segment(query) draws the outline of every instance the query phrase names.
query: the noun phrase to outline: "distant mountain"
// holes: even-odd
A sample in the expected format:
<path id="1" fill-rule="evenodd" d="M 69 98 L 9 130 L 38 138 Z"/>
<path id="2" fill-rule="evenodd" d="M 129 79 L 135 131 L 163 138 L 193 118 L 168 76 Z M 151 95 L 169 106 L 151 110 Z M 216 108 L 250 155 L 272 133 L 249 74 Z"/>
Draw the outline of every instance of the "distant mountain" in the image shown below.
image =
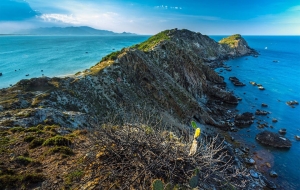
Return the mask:
<path id="1" fill-rule="evenodd" d="M 124 32 L 122 33 L 116 33 L 111 31 L 105 30 L 99 30 L 89 27 L 85 26 L 81 26 L 79 27 L 52 27 L 38 28 L 27 30 L 20 31 L 16 34 L 36 35 L 136 35 L 136 34 Z"/>

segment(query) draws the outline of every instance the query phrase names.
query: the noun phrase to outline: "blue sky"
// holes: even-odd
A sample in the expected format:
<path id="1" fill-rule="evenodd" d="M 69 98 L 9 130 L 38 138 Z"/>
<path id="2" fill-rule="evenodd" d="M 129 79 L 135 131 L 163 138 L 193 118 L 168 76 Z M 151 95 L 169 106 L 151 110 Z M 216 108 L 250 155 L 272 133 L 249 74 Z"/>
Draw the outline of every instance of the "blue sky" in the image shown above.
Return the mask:
<path id="1" fill-rule="evenodd" d="M 165 29 L 178 28 L 183 28 L 209 35 L 225 35 L 239 33 L 245 35 L 300 35 L 300 0 L 254 0 L 250 1 L 244 0 L 162 0 L 145 0 L 141 1 L 133 0 L 46 0 L 0 0 L 0 33 L 6 33 L 15 32 L 22 29 L 27 29 L 37 27 L 64 26 L 88 26 L 99 29 L 103 29 L 118 32 L 131 32 L 141 34 L 154 34 Z"/>

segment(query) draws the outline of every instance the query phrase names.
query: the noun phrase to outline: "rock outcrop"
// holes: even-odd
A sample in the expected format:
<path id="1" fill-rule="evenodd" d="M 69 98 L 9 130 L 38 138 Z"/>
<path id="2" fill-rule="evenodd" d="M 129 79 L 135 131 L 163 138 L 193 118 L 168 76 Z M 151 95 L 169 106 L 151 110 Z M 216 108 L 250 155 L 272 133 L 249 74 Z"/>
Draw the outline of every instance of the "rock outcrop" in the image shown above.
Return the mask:
<path id="1" fill-rule="evenodd" d="M 247 126 L 251 125 L 254 121 L 254 117 L 253 113 L 248 112 L 244 112 L 246 113 L 239 114 L 235 116 L 235 120 L 234 122 L 236 126 Z"/>
<path id="2" fill-rule="evenodd" d="M 258 134 L 257 133 L 256 140 L 259 142 L 263 144 L 278 148 L 290 148 L 292 145 L 291 141 L 288 139 L 279 135 L 279 134 L 268 131 L 264 131 Z"/>
<path id="3" fill-rule="evenodd" d="M 185 124 L 192 119 L 196 119 L 200 122 L 222 127 L 219 110 L 225 109 L 219 104 L 214 109 L 206 103 L 217 101 L 232 104 L 237 104 L 239 100 L 231 93 L 224 90 L 219 86 L 225 85 L 222 77 L 208 66 L 212 63 L 219 63 L 226 59 L 256 53 L 247 44 L 241 36 L 235 37 L 233 44 L 230 36 L 228 43 L 225 39 L 218 43 L 204 35 L 186 30 L 173 29 L 164 31 L 152 37 L 147 41 L 137 45 L 111 54 L 102 59 L 99 63 L 75 76 L 63 78 L 37 78 L 26 80 L 22 80 L 11 88 L 1 90 L 0 104 L 3 111 L 0 115 L 0 125 L 9 120 L 11 125 L 28 125 L 32 123 L 18 122 L 21 117 L 15 117 L 14 114 L 26 110 L 27 116 L 21 121 L 40 121 L 50 119 L 61 122 L 64 126 L 73 127 L 76 120 L 76 128 L 86 124 L 97 123 L 109 118 L 113 115 L 117 115 L 123 118 L 127 118 L 129 112 L 135 112 L 135 118 L 143 117 L 137 113 L 143 112 L 152 113 L 152 117 L 159 117 L 171 126 L 177 126 L 181 123 Z M 66 119 L 61 119 L 62 115 L 66 115 Z M 71 113 L 75 113 L 71 116 L 64 113 Z M 74 119 L 77 115 L 81 119 Z M 31 117 L 39 119 L 28 119 Z"/>

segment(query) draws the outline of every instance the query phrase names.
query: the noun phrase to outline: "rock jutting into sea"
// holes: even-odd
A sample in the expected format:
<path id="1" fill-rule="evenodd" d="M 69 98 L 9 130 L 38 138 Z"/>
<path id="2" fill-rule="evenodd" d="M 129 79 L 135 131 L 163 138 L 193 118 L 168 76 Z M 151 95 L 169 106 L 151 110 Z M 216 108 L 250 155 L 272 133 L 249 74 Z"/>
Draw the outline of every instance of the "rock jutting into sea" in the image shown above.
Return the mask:
<path id="1" fill-rule="evenodd" d="M 256 135 L 256 140 L 261 143 L 267 145 L 278 148 L 290 148 L 292 145 L 291 141 L 288 139 L 279 135 L 279 134 L 268 131 L 264 131 Z"/>
<path id="2" fill-rule="evenodd" d="M 221 63 L 227 59 L 256 53 L 240 35 L 235 35 L 217 42 L 204 35 L 186 30 L 173 29 L 164 31 L 152 37 L 140 44 L 111 53 L 94 66 L 74 76 L 62 78 L 50 78 L 44 77 L 40 78 L 24 79 L 10 88 L 1 90 L 1 97 L 13 97 L 8 100 L 0 99 L 0 103 L 5 111 L 0 114 L 0 125 L 7 120 L 11 120 L 12 125 L 28 126 L 38 124 L 41 120 L 51 119 L 67 127 L 76 127 L 85 126 L 87 121 L 94 123 L 96 118 L 101 121 L 108 119 L 112 113 L 124 118 L 129 110 L 140 110 L 145 108 L 147 112 L 154 112 L 162 116 L 163 120 L 169 122 L 170 118 L 174 121 L 172 125 L 178 127 L 194 118 L 200 122 L 219 127 L 225 127 L 221 121 L 233 115 L 219 103 L 238 104 L 238 99 L 230 92 L 224 90 L 224 79 L 209 67 Z M 15 117 L 15 112 L 25 112 L 29 113 L 30 117 Z M 63 113 L 67 111 L 75 112 L 75 116 L 70 116 Z M 71 119 L 80 115 L 78 121 L 74 124 Z M 7 114 L 12 115 L 7 118 Z"/>

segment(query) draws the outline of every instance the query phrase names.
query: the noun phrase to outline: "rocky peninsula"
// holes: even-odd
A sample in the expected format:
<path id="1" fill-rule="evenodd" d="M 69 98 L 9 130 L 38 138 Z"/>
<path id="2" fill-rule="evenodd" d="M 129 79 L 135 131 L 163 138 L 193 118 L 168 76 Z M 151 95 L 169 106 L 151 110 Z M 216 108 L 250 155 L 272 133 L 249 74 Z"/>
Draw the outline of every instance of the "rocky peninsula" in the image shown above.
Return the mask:
<path id="1" fill-rule="evenodd" d="M 234 35 L 217 42 L 204 35 L 186 30 L 171 29 L 161 32 L 151 37 L 145 42 L 109 54 L 94 66 L 73 76 L 62 78 L 50 78 L 46 77 L 21 80 L 10 88 L 1 89 L 0 98 L 1 157 L 5 159 L 0 164 L 0 180 L 7 183 L 12 181 L 16 184 L 26 184 L 30 187 L 47 188 L 124 189 L 140 189 L 149 188 L 152 179 L 160 179 L 172 189 L 180 187 L 191 188 L 193 183 L 205 189 L 214 188 L 233 187 L 247 189 L 259 189 L 265 186 L 274 187 L 274 184 L 255 171 L 250 172 L 242 164 L 242 159 L 228 142 L 213 138 L 211 143 L 219 143 L 223 146 L 215 152 L 217 162 L 230 162 L 232 167 L 219 167 L 231 178 L 221 179 L 220 174 L 200 182 L 205 172 L 196 168 L 207 161 L 197 163 L 201 155 L 197 154 L 192 158 L 187 156 L 186 151 L 190 145 L 190 137 L 193 133 L 189 125 L 192 120 L 196 120 L 200 125 L 214 126 L 223 130 L 231 129 L 234 123 L 228 120 L 236 117 L 236 124 L 242 125 L 252 123 L 253 115 L 238 115 L 228 110 L 227 105 L 238 105 L 238 98 L 231 92 L 226 91 L 224 80 L 213 69 L 224 61 L 236 57 L 257 54 L 240 35 Z M 226 161 L 227 157 L 218 157 L 226 152 L 233 158 Z M 15 188 L 13 183 L 0 188 Z M 171 173 L 163 173 L 172 169 L 168 165 L 176 166 Z M 28 173 L 22 171 L 21 167 L 27 167 Z M 117 166 L 121 161 L 126 167 Z M 203 133 L 209 137 L 209 129 Z M 110 169 L 104 166 L 112 164 Z M 221 181 L 212 181 L 219 177 Z M 131 178 L 123 178 L 125 174 Z"/>

